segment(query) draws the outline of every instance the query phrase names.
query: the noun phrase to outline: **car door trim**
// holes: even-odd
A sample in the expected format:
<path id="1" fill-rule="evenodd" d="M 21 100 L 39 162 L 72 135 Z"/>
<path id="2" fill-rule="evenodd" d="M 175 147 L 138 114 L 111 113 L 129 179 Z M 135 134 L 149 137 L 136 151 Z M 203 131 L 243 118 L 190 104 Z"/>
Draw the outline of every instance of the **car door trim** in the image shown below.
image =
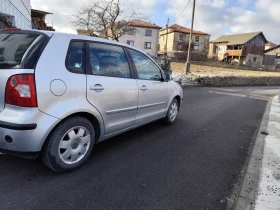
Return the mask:
<path id="1" fill-rule="evenodd" d="M 160 102 L 158 103 L 148 104 L 146 105 L 138 106 L 138 109 L 143 109 L 152 107 L 159 106 L 167 103 L 165 102 Z"/>
<path id="2" fill-rule="evenodd" d="M 106 115 L 114 114 L 119 113 L 131 111 L 137 110 L 137 106 L 133 107 L 131 107 L 119 109 L 106 111 Z"/>

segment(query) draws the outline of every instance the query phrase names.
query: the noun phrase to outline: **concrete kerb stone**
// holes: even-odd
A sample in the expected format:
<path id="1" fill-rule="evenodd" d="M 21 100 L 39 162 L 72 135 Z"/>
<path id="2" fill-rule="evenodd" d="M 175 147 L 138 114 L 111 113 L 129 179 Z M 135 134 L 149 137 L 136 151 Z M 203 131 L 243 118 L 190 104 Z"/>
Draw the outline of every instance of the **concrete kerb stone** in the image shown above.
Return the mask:
<path id="1" fill-rule="evenodd" d="M 263 151 L 264 147 L 265 139 L 264 134 L 262 134 L 262 132 L 266 132 L 267 130 L 268 123 L 272 101 L 274 99 L 270 99 L 266 107 L 258 133 L 255 139 L 254 146 L 253 150 L 251 154 L 249 163 L 246 168 L 242 185 L 240 189 L 239 195 L 233 209 L 238 210 L 253 210 L 254 206 L 254 203 L 258 188 L 259 175 L 262 164 Z"/>

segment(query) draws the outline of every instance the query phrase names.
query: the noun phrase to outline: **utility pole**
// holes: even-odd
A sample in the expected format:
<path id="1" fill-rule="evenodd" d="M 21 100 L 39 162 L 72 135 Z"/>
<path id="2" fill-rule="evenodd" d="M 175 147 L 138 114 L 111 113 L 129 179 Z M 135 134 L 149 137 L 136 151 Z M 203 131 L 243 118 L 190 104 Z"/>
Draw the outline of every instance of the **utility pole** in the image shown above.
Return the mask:
<path id="1" fill-rule="evenodd" d="M 194 21 L 195 7 L 195 0 L 193 0 L 193 4 L 192 17 L 191 27 L 190 34 L 189 44 L 187 57 L 186 68 L 186 73 L 190 72 L 190 55 L 192 40 L 193 25 Z"/>
<path id="2" fill-rule="evenodd" d="M 169 19 L 168 17 L 166 28 L 166 43 L 165 48 L 166 46 L 165 53 L 166 59 L 167 57 L 167 50 L 168 36 L 168 27 L 169 23 Z"/>

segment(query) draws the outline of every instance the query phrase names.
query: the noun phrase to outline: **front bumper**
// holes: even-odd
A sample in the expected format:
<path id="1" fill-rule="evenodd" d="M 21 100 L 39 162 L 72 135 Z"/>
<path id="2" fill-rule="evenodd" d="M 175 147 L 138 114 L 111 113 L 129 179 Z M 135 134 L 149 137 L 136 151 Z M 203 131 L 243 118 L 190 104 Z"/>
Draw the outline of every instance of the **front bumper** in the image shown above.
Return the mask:
<path id="1" fill-rule="evenodd" d="M 46 139 L 50 132 L 53 128 L 60 120 L 41 112 L 36 108 L 24 108 L 12 106 L 7 105 L 4 110 L 0 114 L 0 151 L 10 153 L 14 152 L 31 153 L 35 153 L 40 151 Z"/>

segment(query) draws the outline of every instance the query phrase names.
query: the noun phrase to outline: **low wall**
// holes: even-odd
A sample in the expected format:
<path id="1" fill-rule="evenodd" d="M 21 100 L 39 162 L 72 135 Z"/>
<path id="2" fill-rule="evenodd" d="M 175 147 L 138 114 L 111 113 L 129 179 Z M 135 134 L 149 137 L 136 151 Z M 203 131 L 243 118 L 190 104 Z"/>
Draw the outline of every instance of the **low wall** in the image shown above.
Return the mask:
<path id="1" fill-rule="evenodd" d="M 202 77 L 196 78 L 197 83 L 204 86 L 214 86 L 218 87 L 225 86 L 272 86 L 280 85 L 280 76 L 274 77 L 255 77 L 229 76 L 214 76 L 208 77 L 210 76 L 204 76 L 206 77 Z"/>

